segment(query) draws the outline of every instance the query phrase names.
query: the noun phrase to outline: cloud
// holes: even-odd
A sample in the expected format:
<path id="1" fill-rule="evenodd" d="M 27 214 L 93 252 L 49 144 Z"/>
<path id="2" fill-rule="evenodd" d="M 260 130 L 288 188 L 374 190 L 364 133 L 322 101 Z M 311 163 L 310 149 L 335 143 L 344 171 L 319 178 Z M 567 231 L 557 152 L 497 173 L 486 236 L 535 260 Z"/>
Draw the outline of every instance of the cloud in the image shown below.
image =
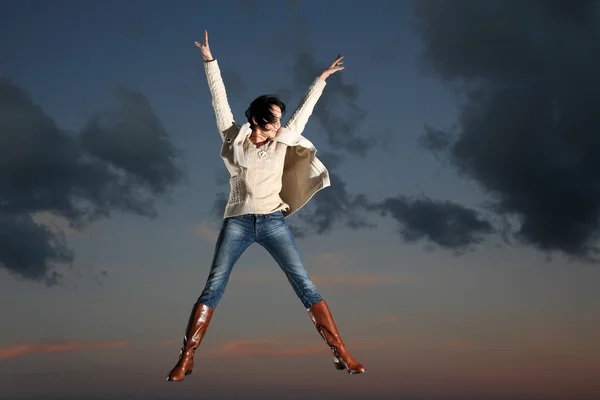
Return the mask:
<path id="1" fill-rule="evenodd" d="M 365 213 L 370 205 L 365 195 L 352 195 L 346 189 L 346 184 L 338 174 L 334 172 L 341 162 L 342 157 L 330 152 L 321 152 L 320 159 L 329 170 L 331 186 L 317 193 L 305 207 L 299 211 L 297 217 L 302 223 L 300 230 L 304 233 L 308 231 L 320 235 L 330 232 L 337 226 L 342 226 L 353 229 L 366 228 L 373 228 L 377 226 L 370 221 L 370 215 Z"/>
<path id="2" fill-rule="evenodd" d="M 121 347 L 127 346 L 131 343 L 125 340 L 120 341 L 104 342 L 75 342 L 53 343 L 32 343 L 8 347 L 4 348 L 0 348 L 0 359 L 9 359 L 41 354 L 56 353 L 102 349 L 120 348 Z"/>
<path id="3" fill-rule="evenodd" d="M 156 217 L 154 205 L 156 199 L 167 195 L 172 188 L 181 182 L 183 174 L 176 162 L 177 155 L 162 124 L 143 95 L 121 87 L 116 90 L 116 106 L 90 118 L 79 134 L 66 133 L 29 97 L 28 93 L 5 78 L 0 78 L 0 193 L 0 267 L 21 278 L 54 284 L 61 278 L 53 269 L 55 265 L 72 263 L 74 256 L 65 241 L 64 232 L 57 223 L 50 227 L 39 220 L 40 216 L 52 215 L 59 221 L 68 222 L 69 230 L 79 230 L 92 221 L 110 216 L 115 210 L 149 217 Z"/>
<path id="4" fill-rule="evenodd" d="M 448 129 L 430 129 L 422 142 L 433 151 L 441 152 L 461 175 L 478 183 L 490 196 L 490 208 L 500 215 L 519 219 L 514 235 L 524 243 L 546 252 L 557 251 L 580 259 L 591 260 L 597 258 L 600 227 L 600 138 L 597 131 L 600 124 L 600 74 L 600 3 L 591 0 L 572 3 L 548 2 L 463 1 L 459 3 L 425 0 L 417 3 L 416 12 L 425 50 L 421 57 L 422 66 L 453 87 L 460 96 L 461 108 L 455 127 Z"/>
<path id="5" fill-rule="evenodd" d="M 76 235 L 80 234 L 81 232 L 77 230 L 72 228 L 68 220 L 59 216 L 58 216 L 45 211 L 41 212 L 32 213 L 31 217 L 35 223 L 43 225 L 49 229 L 55 234 L 64 234 L 65 236 Z"/>
<path id="6" fill-rule="evenodd" d="M 373 213 L 385 217 L 390 216 L 399 223 L 399 233 L 404 242 L 411 243 L 422 241 L 427 242 L 426 247 L 431 248 L 435 245 L 454 251 L 457 255 L 470 249 L 475 245 L 482 243 L 489 235 L 496 232 L 496 228 L 477 211 L 454 202 L 434 200 L 423 195 L 418 197 L 401 195 L 396 197 L 389 197 L 379 202 L 372 202 L 365 194 L 353 195 L 347 191 L 345 182 L 334 172 L 342 158 L 331 153 L 322 153 L 321 158 L 330 170 L 331 186 L 318 193 L 304 209 L 298 212 L 298 219 L 303 222 L 302 228 L 297 228 L 302 238 L 309 232 L 320 234 L 328 233 L 336 226 L 344 226 L 351 229 L 367 228 L 372 229 L 377 227 Z"/>
<path id="7" fill-rule="evenodd" d="M 400 196 L 396 198 L 389 198 L 374 207 L 383 215 L 388 215 L 400 223 L 399 232 L 405 242 L 412 243 L 425 239 L 429 242 L 444 248 L 452 249 L 458 252 L 467 250 L 474 244 L 478 244 L 484 241 L 486 235 L 496 232 L 490 222 L 484 219 L 474 210 L 449 201 L 435 201 L 424 196 L 416 197 Z"/>
<path id="8" fill-rule="evenodd" d="M 73 254 L 66 244 L 64 233 L 53 233 L 48 227 L 35 223 L 29 214 L 0 214 L 0 257 L 1 265 L 10 272 L 30 280 L 45 281 L 48 285 L 56 284 L 62 276 L 56 271 L 51 270 L 51 264 L 57 264 L 70 263 L 73 259 Z"/>
<path id="9" fill-rule="evenodd" d="M 128 174 L 134 183 L 142 186 L 152 194 L 165 194 L 174 182 L 179 182 L 182 177 L 182 172 L 173 161 L 179 155 L 170 141 L 170 137 L 152 108 L 149 101 L 141 93 L 129 90 L 123 87 L 118 87 L 115 93 L 118 103 L 118 107 L 103 112 L 90 118 L 81 131 L 80 138 L 83 150 L 89 154 Z"/>

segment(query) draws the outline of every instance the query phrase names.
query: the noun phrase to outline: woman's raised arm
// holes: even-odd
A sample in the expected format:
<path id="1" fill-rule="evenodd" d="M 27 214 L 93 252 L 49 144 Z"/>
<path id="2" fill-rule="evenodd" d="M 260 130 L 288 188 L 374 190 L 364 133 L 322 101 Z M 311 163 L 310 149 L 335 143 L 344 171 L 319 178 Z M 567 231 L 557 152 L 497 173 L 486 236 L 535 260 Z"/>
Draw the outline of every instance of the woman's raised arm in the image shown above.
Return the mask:
<path id="1" fill-rule="evenodd" d="M 217 127 L 223 139 L 226 132 L 230 129 L 237 129 L 231 109 L 228 102 L 226 91 L 221 75 L 217 60 L 213 58 L 208 41 L 208 33 L 205 29 L 203 43 L 195 42 L 196 46 L 200 48 L 204 63 L 205 72 L 207 77 L 208 84 L 212 99 L 212 103 L 216 117 Z"/>
<path id="2" fill-rule="evenodd" d="M 296 132 L 298 134 L 302 133 L 315 106 L 326 84 L 326 79 L 331 75 L 336 72 L 344 69 L 343 64 L 343 56 L 338 56 L 333 63 L 320 74 L 311 85 L 296 110 L 287 123 L 285 127 Z"/>

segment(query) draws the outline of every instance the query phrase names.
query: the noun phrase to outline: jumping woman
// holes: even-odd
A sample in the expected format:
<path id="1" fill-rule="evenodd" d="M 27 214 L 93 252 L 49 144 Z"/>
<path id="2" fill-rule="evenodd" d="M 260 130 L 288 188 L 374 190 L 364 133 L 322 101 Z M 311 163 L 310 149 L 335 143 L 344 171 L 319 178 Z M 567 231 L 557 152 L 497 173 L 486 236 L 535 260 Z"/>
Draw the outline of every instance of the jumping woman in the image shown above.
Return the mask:
<path id="1" fill-rule="evenodd" d="M 309 277 L 303 264 L 291 232 L 284 218 L 288 217 L 305 205 L 316 192 L 330 185 L 329 172 L 316 156 L 316 150 L 312 143 L 301 135 L 330 75 L 344 69 L 341 55 L 314 80 L 297 109 L 285 125 L 281 127 L 281 120 L 286 111 L 285 105 L 276 96 L 264 95 L 254 99 L 244 114 L 248 121 L 241 126 L 235 122 L 229 105 L 217 60 L 213 58 L 208 42 L 208 34 L 205 30 L 203 43 L 195 42 L 202 55 L 218 129 L 223 141 L 221 156 L 230 174 L 230 192 L 207 281 L 202 293 L 192 308 L 178 362 L 166 378 L 170 381 L 181 381 L 192 372 L 194 354 L 206 332 L 215 309 L 223 294 L 233 267 L 245 250 L 253 243 L 258 243 L 268 251 L 283 271 L 292 287 L 306 309 L 317 330 L 333 352 L 335 368 L 354 374 L 365 372 L 366 368 L 352 357 L 339 334 L 328 306 Z"/>

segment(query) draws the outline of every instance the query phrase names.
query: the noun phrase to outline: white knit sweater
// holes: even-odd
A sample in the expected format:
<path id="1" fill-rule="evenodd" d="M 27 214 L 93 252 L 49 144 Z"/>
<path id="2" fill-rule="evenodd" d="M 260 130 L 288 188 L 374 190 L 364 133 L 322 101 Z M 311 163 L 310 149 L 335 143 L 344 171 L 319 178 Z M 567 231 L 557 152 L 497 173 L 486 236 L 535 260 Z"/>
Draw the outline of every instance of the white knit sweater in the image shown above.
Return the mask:
<path id="1" fill-rule="evenodd" d="M 241 172 L 230 179 L 230 194 L 224 217 L 229 217 L 246 214 L 267 214 L 281 210 L 286 210 L 290 207 L 281 198 L 282 178 L 287 149 L 287 145 L 277 141 L 277 138 L 262 146 L 258 146 L 251 142 L 247 136 L 244 143 L 244 155 L 247 165 Z M 205 62 L 205 70 L 219 131 L 223 139 L 230 134 L 232 129 L 240 130 L 235 122 L 228 102 L 225 88 L 217 61 Z M 288 122 L 284 127 L 297 131 L 299 135 L 303 130 L 326 84 L 323 80 L 317 77 L 308 90 L 300 104 Z M 266 157 L 259 156 L 262 151 L 266 152 Z"/>
<path id="2" fill-rule="evenodd" d="M 248 166 L 245 172 L 245 182 L 247 190 L 246 207 L 242 212 L 252 214 L 266 214 L 281 210 L 287 210 L 289 207 L 281 198 L 279 194 L 282 186 L 282 177 L 285 158 L 287 147 L 284 143 L 270 142 L 262 146 L 257 146 L 248 139 L 245 148 L 245 155 Z M 261 158 L 260 151 L 265 151 L 267 157 Z"/>

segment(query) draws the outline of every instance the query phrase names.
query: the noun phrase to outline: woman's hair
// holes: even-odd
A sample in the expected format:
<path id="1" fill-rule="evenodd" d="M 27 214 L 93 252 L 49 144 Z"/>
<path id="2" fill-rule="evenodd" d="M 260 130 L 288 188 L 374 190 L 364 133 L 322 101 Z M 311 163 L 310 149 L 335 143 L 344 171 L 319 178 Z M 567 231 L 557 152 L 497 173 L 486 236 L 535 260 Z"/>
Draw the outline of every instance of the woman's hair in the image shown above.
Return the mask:
<path id="1" fill-rule="evenodd" d="M 276 95 L 262 95 L 252 101 L 245 114 L 252 129 L 254 129 L 257 124 L 262 130 L 266 130 L 266 125 L 270 124 L 275 122 L 275 118 L 271 110 L 272 106 L 278 106 L 281 110 L 282 118 L 286 111 L 286 106 Z M 258 122 L 254 124 L 253 118 Z"/>

